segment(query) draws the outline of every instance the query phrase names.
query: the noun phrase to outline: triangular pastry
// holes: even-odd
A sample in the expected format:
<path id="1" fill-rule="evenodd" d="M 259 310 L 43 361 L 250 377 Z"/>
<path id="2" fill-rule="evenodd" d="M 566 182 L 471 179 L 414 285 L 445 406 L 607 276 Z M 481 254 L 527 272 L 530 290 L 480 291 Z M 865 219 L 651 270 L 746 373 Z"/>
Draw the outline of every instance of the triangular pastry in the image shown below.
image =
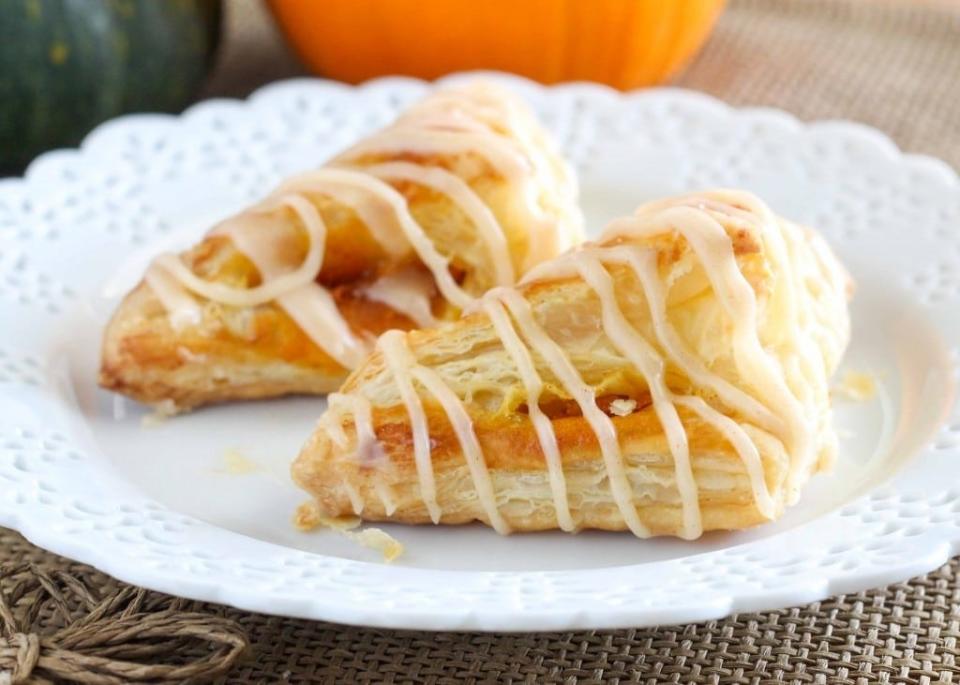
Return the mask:
<path id="1" fill-rule="evenodd" d="M 454 316 L 490 287 L 512 285 L 526 270 L 583 239 L 574 177 L 527 107 L 508 92 L 489 84 L 476 83 L 437 91 L 409 109 L 392 125 L 360 142 L 321 168 L 288 179 L 263 201 L 215 226 L 200 243 L 182 255 L 162 254 L 150 266 L 143 281 L 125 298 L 105 331 L 100 379 L 103 386 L 149 403 L 172 404 L 181 409 L 217 401 L 298 393 L 322 393 L 335 389 L 368 352 L 377 335 L 388 329 L 422 327 Z"/>
<path id="2" fill-rule="evenodd" d="M 814 472 L 830 463 L 834 449 L 828 382 L 848 342 L 848 275 L 819 235 L 774 215 L 759 199 L 740 191 L 713 191 L 644 204 L 634 215 L 613 222 L 600 238 L 530 270 L 519 286 L 491 289 L 462 319 L 435 329 L 382 335 L 374 352 L 329 399 L 329 407 L 292 468 L 294 480 L 314 497 L 319 514 L 416 523 L 486 522 L 500 532 L 595 528 L 695 538 L 708 529 L 740 529 L 777 518 Z"/>

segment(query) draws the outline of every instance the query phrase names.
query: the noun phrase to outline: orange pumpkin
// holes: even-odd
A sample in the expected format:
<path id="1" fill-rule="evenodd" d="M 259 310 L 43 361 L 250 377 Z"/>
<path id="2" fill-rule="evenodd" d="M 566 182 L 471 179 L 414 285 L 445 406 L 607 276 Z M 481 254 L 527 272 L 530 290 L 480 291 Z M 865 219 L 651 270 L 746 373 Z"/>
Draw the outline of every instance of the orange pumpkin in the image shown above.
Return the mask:
<path id="1" fill-rule="evenodd" d="M 402 74 L 431 79 L 455 70 L 494 69 L 518 73 L 546 83 L 570 80 L 598 81 L 623 89 L 661 82 L 686 63 L 703 43 L 725 0 L 270 0 L 272 10 L 295 49 L 308 66 L 322 75 L 354 83 L 381 75 Z"/>

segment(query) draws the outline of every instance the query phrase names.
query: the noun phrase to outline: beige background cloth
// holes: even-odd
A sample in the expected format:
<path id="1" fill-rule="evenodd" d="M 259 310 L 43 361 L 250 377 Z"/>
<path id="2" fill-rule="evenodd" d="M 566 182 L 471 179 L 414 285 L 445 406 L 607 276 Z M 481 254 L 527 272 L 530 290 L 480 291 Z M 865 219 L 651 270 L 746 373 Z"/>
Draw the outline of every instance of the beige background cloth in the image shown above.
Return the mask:
<path id="1" fill-rule="evenodd" d="M 247 659 L 231 672 L 228 682 L 536 683 L 850 683 L 960 683 L 960 559 L 931 574 L 901 584 L 794 608 L 736 616 L 706 623 L 643 629 L 512 635 L 413 632 L 358 628 L 252 614 L 210 605 L 195 605 L 202 610 L 235 618 L 248 633 L 253 646 Z M 734 0 L 705 49 L 675 84 L 700 89 L 736 105 L 780 106 L 804 119 L 847 118 L 877 126 L 907 151 L 934 154 L 960 167 L 960 5 L 890 0 Z M 235 0 L 228 4 L 228 35 L 219 66 L 207 87 L 206 96 L 242 96 L 270 80 L 303 74 L 257 3 Z M 72 569 L 78 566 L 33 547 L 15 533 L 0 529 L 0 561 L 22 559 Z M 107 587 L 120 584 L 100 575 Z"/>

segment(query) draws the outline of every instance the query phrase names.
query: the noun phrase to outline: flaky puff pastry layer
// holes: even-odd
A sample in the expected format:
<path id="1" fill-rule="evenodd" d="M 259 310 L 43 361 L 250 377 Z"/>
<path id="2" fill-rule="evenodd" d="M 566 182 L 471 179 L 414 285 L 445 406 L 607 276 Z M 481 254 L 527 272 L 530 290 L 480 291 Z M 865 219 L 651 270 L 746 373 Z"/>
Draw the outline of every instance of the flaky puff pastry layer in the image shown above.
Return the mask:
<path id="1" fill-rule="evenodd" d="M 613 426 L 631 506 L 640 522 L 628 525 L 594 426 L 554 367 L 537 348 L 526 326 L 511 309 L 504 307 L 544 386 L 537 405 L 548 419 L 559 453 L 570 516 L 566 529 L 633 530 L 636 534 L 694 537 L 707 530 L 738 530 L 779 517 L 812 473 L 829 465 L 834 447 L 827 383 L 847 343 L 849 279 L 821 239 L 810 231 L 774 217 L 755 197 L 740 193 L 718 192 L 675 198 L 638 211 L 637 225 L 660 227 L 646 234 L 612 226 L 604 237 L 531 273 L 531 280 L 516 288 L 540 329 L 556 343 L 589 390 L 590 401 Z M 481 451 L 495 509 L 485 501 L 448 408 L 417 378 L 412 383 L 428 428 L 433 489 L 426 486 L 415 459 L 414 416 L 380 347 L 346 381 L 291 468 L 295 482 L 313 496 L 322 516 L 357 514 L 371 521 L 462 523 L 481 520 L 503 532 L 545 530 L 562 526 L 543 441 L 532 420 L 523 374 L 486 311 L 478 311 L 437 329 L 407 332 L 402 341 L 414 366 L 425 368 L 457 397 Z M 681 486 L 682 471 L 654 404 L 651 384 L 627 353 L 608 318 L 610 306 L 575 268 L 579 253 L 598 257 L 625 321 L 664 361 L 663 383 L 673 403 L 687 446 L 695 494 Z M 748 377 L 749 360 L 738 357 L 738 324 L 716 292 L 717 264 L 735 267 L 722 278 L 740 280 L 756 307 L 751 335 L 758 344 L 768 378 Z M 665 343 L 638 272 L 610 255 L 622 255 L 624 246 L 647 256 L 662 287 L 662 310 L 677 340 Z M 670 223 L 712 221 L 720 240 L 709 249 L 732 256 L 706 266 L 703 252 Z M 685 398 L 698 398 L 716 412 L 707 421 Z M 759 475 L 748 468 L 744 439 L 754 449 Z M 369 435 L 358 416 L 357 406 L 369 406 Z M 708 374 L 690 374 L 690 357 Z M 677 345 L 688 355 L 675 359 Z M 494 291 L 487 298 L 505 300 Z M 435 495 L 436 509 L 426 504 Z"/>
<path id="2" fill-rule="evenodd" d="M 200 317 L 186 325 L 178 323 L 146 280 L 124 299 L 106 328 L 102 350 L 100 385 L 146 403 L 186 409 L 215 402 L 298 393 L 327 393 L 342 384 L 351 366 L 319 346 L 275 300 L 251 306 L 233 306 L 190 292 L 199 306 Z M 528 267 L 578 241 L 581 229 L 574 180 L 528 111 L 510 95 L 485 84 L 438 92 L 449 108 L 453 123 L 431 121 L 433 109 L 414 122 L 381 132 L 389 144 L 364 148 L 365 140 L 346 158 L 333 160 L 330 168 L 364 174 L 366 169 L 398 163 L 440 173 L 459 181 L 498 225 L 515 279 Z M 368 346 L 385 329 L 413 329 L 419 323 L 384 301 L 368 295 L 371 285 L 397 274 L 433 282 L 433 276 L 410 245 L 390 248 L 370 225 L 371 218 L 383 217 L 384 208 L 368 201 L 365 215 L 356 201 L 367 202 L 363 188 L 355 189 L 352 205 L 324 192 L 311 191 L 309 173 L 286 182 L 263 202 L 222 223 L 221 227 L 236 221 L 254 222 L 256 231 L 269 232 L 272 250 L 292 269 L 305 260 L 310 243 L 302 215 L 275 201 L 295 191 L 318 212 L 326 228 L 323 261 L 315 281 L 330 293 L 350 333 Z M 370 178 L 400 194 L 404 205 L 447 265 L 452 279 L 464 293 L 476 297 L 502 280 L 503 269 L 483 241 L 479 225 L 458 198 L 438 188 L 404 178 Z M 203 241 L 178 257 L 193 274 L 207 282 L 252 290 L 265 282 L 254 263 L 216 226 Z M 499 137 L 514 155 L 537 173 L 512 177 L 479 147 L 461 143 L 444 127 L 454 126 L 473 111 L 481 118 L 467 122 Z M 438 320 L 455 318 L 460 312 L 435 286 L 426 289 L 430 314 Z M 504 101 L 525 134 L 522 139 L 512 137 L 516 130 L 499 126 L 496 112 L 489 114 L 489 102 Z M 540 220 L 533 226 L 518 206 L 536 213 Z M 399 233 L 392 221 L 385 224 L 387 239 Z M 428 137 L 437 133 L 439 145 Z"/>

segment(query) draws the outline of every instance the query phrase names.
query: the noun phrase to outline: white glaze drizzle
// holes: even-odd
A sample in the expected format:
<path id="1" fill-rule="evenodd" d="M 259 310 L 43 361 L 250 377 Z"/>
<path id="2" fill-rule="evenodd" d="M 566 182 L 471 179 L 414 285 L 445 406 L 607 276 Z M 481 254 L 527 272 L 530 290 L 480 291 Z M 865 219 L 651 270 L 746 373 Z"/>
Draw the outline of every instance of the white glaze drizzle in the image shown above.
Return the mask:
<path id="1" fill-rule="evenodd" d="M 180 282 L 166 271 L 161 269 L 149 269 L 145 275 L 145 280 L 169 315 L 171 325 L 175 331 L 201 323 L 203 317 L 202 310 L 199 304 L 181 284 Z"/>
<path id="2" fill-rule="evenodd" d="M 830 287 L 838 290 L 846 281 L 845 272 L 821 240 L 778 218 L 754 197 L 729 190 L 686 196 L 642 207 L 633 218 L 612 222 L 602 240 L 611 243 L 577 250 L 536 268 L 524 278 L 524 282 L 580 277 L 600 299 L 602 325 L 607 338 L 644 378 L 675 463 L 675 481 L 682 508 L 682 536 L 697 537 L 702 531 L 698 488 L 691 463 L 685 428 L 677 408 L 682 407 L 713 428 L 729 442 L 741 461 L 759 514 L 772 519 L 778 508 L 767 486 L 760 452 L 744 425 L 756 425 L 780 440 L 790 456 L 786 500 L 819 449 L 804 431 L 811 425 L 812 397 L 796 396 L 759 338 L 756 295 L 741 270 L 725 225 L 747 227 L 758 238 L 778 282 L 777 300 L 767 306 L 790 306 L 788 331 L 797 373 L 803 373 L 817 394 L 826 383 L 827 354 L 839 354 L 834 344 L 817 350 L 799 339 L 806 335 L 823 336 L 826 325 L 848 326 L 845 313 L 836 314 L 826 323 L 817 319 L 808 302 L 798 296 L 798 268 L 812 269 L 828 278 Z M 472 310 L 486 313 L 502 346 L 514 362 L 526 394 L 526 404 L 546 462 L 558 524 L 565 530 L 573 529 L 560 455 L 552 425 L 539 406 L 543 385 L 527 344 L 577 404 L 599 443 L 613 498 L 626 525 L 639 537 L 649 534 L 638 515 L 614 423 L 597 405 L 595 394 L 565 353 L 537 321 L 530 303 L 516 289 L 501 287 L 490 290 Z M 708 368 L 673 329 L 666 312 L 668 288 L 659 272 L 656 248 L 620 243 L 623 238 L 645 239 L 676 231 L 686 240 L 732 326 L 734 362 L 753 394 L 739 389 Z M 484 463 L 472 425 L 462 403 L 434 370 L 418 365 L 408 349 L 403 358 L 393 351 L 388 364 L 414 425 L 415 442 L 425 446 L 429 439 L 423 409 L 409 379 L 419 379 L 440 402 L 461 442 L 461 448 L 469 464 Z M 617 299 L 608 264 L 626 266 L 633 271 L 645 297 L 658 350 L 628 321 Z M 698 386 L 715 392 L 717 401 L 748 422 L 743 425 L 698 396 L 672 394 L 665 381 L 668 360 Z M 477 484 L 478 495 L 487 514 L 497 506 L 494 492 Z M 394 333 L 387 347 L 406 350 L 404 334 Z M 417 473 L 426 472 L 424 452 L 421 447 Z M 792 281 L 783 293 L 783 279 Z"/>
<path id="3" fill-rule="evenodd" d="M 702 532 L 702 525 L 697 497 L 697 487 L 690 460 L 688 441 L 671 393 L 665 383 L 665 361 L 637 330 L 626 319 L 616 298 L 613 280 L 598 259 L 581 251 L 575 258 L 577 269 L 582 278 L 600 298 L 602 323 L 605 332 L 619 352 L 630 361 L 645 379 L 653 401 L 653 407 L 664 431 L 667 443 L 674 460 L 675 478 L 683 509 L 682 537 L 697 538 Z"/>
<path id="4" fill-rule="evenodd" d="M 806 237 L 793 225 L 774 216 L 767 206 L 750 194 L 737 191 L 717 191 L 707 198 L 693 196 L 686 198 L 687 207 L 662 212 L 661 217 L 671 212 L 699 212 L 700 232 L 690 228 L 692 222 L 674 221 L 675 228 L 685 236 L 700 257 L 716 294 L 732 319 L 734 327 L 734 357 L 741 375 L 760 394 L 760 398 L 783 417 L 786 429 L 780 435 L 791 457 L 787 486 L 787 503 L 794 503 L 799 495 L 800 480 L 807 473 L 818 451 L 811 437 L 817 433 L 812 415 L 804 408 L 810 404 L 804 394 L 807 383 L 795 383 L 796 391 L 792 390 L 784 376 L 798 357 L 806 378 L 819 380 L 814 385 L 826 385 L 823 365 L 818 373 L 812 373 L 812 355 L 826 357 L 812 349 L 806 328 L 813 325 L 810 312 L 797 310 L 804 298 L 798 298 L 797 289 L 801 287 L 795 267 L 796 263 L 809 263 L 810 259 L 789 258 L 787 243 L 792 244 L 795 252 L 801 241 L 820 271 L 826 270 L 834 274 L 831 286 L 836 287 L 843 269 L 817 236 Z M 781 370 L 770 355 L 766 354 L 758 334 L 756 319 L 756 298 L 749 284 L 737 268 L 731 245 L 718 249 L 715 243 L 727 235 L 718 219 L 739 224 L 752 229 L 760 239 L 779 285 L 774 294 L 777 299 L 768 303 L 768 309 L 780 316 L 782 325 L 768 327 L 782 332 L 782 338 L 792 351 Z M 625 227 L 629 233 L 650 235 L 669 228 L 650 222 L 638 233 L 634 227 Z M 639 212 L 634 222 L 642 221 L 644 214 Z M 646 212 L 648 218 L 653 209 Z"/>
<path id="5" fill-rule="evenodd" d="M 356 516 L 361 515 L 365 507 L 365 501 L 357 489 L 352 485 L 344 481 L 343 486 L 351 503 L 352 510 Z"/>
<path id="6" fill-rule="evenodd" d="M 348 449 L 349 439 L 341 424 L 343 414 L 344 404 L 349 404 L 345 394 L 339 393 L 330 393 L 327 398 L 327 410 L 321 417 L 317 424 L 317 429 L 323 429 L 333 442 L 341 449 Z M 357 488 L 347 481 L 343 481 L 341 485 L 351 503 L 351 507 L 355 515 L 359 516 L 365 508 L 365 502 Z M 358 445 L 360 431 L 357 427 L 356 432 L 358 437 L 357 441 Z"/>
<path id="7" fill-rule="evenodd" d="M 632 269 L 642 289 L 650 311 L 651 319 L 657 339 L 671 361 L 694 382 L 715 392 L 724 404 L 744 415 L 754 424 L 776 434 L 783 430 L 784 423 L 775 413 L 751 396 L 708 369 L 672 327 L 666 313 L 667 290 L 657 271 L 657 252 L 632 245 L 617 245 L 601 247 L 589 247 L 577 252 L 568 253 L 554 260 L 548 268 L 535 269 L 522 282 L 548 278 L 552 279 L 577 276 L 577 271 L 574 258 L 579 252 L 591 253 L 605 264 L 622 264 Z"/>
<path id="8" fill-rule="evenodd" d="M 657 271 L 657 251 L 631 245 L 617 245 L 606 247 L 595 247 L 569 253 L 530 274 L 529 279 L 554 279 L 579 275 L 590 285 L 600 298 L 605 317 L 603 328 L 619 350 L 644 376 L 653 396 L 661 398 L 659 416 L 675 460 L 678 486 L 685 509 L 685 529 L 687 537 L 698 537 L 700 530 L 696 493 L 685 439 L 680 437 L 683 430 L 675 411 L 668 410 L 666 417 L 660 414 L 670 403 L 686 406 L 720 431 L 730 442 L 747 468 L 758 507 L 765 516 L 773 516 L 772 500 L 763 477 L 757 449 L 737 424 L 696 397 L 680 397 L 670 394 L 663 382 L 662 359 L 656 359 L 656 353 L 623 316 L 615 297 L 611 280 L 601 263 L 623 264 L 632 268 L 643 290 L 658 343 L 670 359 L 694 382 L 717 393 L 719 398 L 763 428 L 782 433 L 784 424 L 768 409 L 707 368 L 674 331 L 666 316 L 666 291 Z M 636 357 L 641 350 L 646 359 Z"/>
<path id="9" fill-rule="evenodd" d="M 737 422 L 713 408 L 700 396 L 681 396 L 673 398 L 673 402 L 689 409 L 720 432 L 734 448 L 745 467 L 758 509 L 762 515 L 769 519 L 775 516 L 775 505 L 767 486 L 761 457 L 757 448 L 746 432 Z"/>
<path id="10" fill-rule="evenodd" d="M 457 137 L 479 133 L 485 139 L 486 161 L 504 177 L 519 185 L 519 192 L 513 195 L 514 201 L 508 213 L 517 216 L 527 227 L 529 237 L 527 254 L 521 266 L 521 272 L 583 240 L 582 217 L 577 205 L 577 189 L 571 169 L 553 150 L 532 114 L 513 99 L 504 97 L 501 91 L 479 82 L 465 88 L 453 88 L 439 93 L 415 105 L 383 134 L 389 146 L 402 146 L 405 139 L 410 135 L 410 146 L 425 155 L 434 154 L 445 146 L 448 154 L 473 152 L 466 143 L 458 143 Z M 382 154 L 373 142 L 364 141 L 338 158 L 346 161 L 367 155 Z M 556 204 L 554 209 L 562 224 L 562 230 L 555 230 L 557 221 L 544 207 L 543 187 L 553 187 L 558 190 L 550 200 Z"/>
<path id="11" fill-rule="evenodd" d="M 438 523 L 442 513 L 437 501 L 431 454 L 429 430 L 421 401 L 413 385 L 409 369 L 415 362 L 399 331 L 388 331 L 380 337 L 377 344 L 398 387 L 399 393 L 410 418 L 415 460 L 422 498 L 434 523 Z"/>
<path id="12" fill-rule="evenodd" d="M 318 346 L 348 369 L 354 367 L 367 350 L 367 343 L 352 333 L 326 290 L 315 282 L 322 267 L 327 230 L 310 194 L 324 195 L 352 209 L 387 255 L 399 257 L 412 249 L 432 273 L 439 294 L 459 309 L 467 306 L 475 299 L 452 278 L 448 262 L 411 214 L 405 198 L 387 180 L 417 183 L 444 195 L 468 217 L 476 229 L 495 283 L 507 286 L 515 281 L 514 267 L 501 223 L 469 184 L 441 166 L 458 155 L 474 155 L 515 187 L 506 197 L 505 219 L 530 222 L 530 243 L 525 265 L 579 235 L 579 212 L 572 206 L 577 196 L 569 170 L 551 152 L 531 115 L 502 91 L 479 84 L 437 92 L 409 110 L 395 124 L 339 155 L 329 167 L 290 178 L 260 205 L 217 226 L 212 233 L 228 236 L 260 272 L 261 285 L 239 289 L 198 277 L 174 254 L 161 255 L 152 264 L 146 280 L 178 326 L 199 322 L 189 291 L 228 306 L 252 307 L 276 301 Z M 237 236 L 264 230 L 262 215 L 286 206 L 295 212 L 308 233 L 308 251 L 300 265 L 276 263 L 269 274 L 261 267 L 268 262 L 269 236 L 240 245 Z M 367 294 L 413 319 L 419 326 L 433 323 L 425 287 L 385 296 L 385 284 L 367 286 Z M 556 207 L 545 208 L 542 204 L 548 182 L 557 188 Z M 441 157 L 430 163 L 390 160 L 395 155 Z"/>
<path id="13" fill-rule="evenodd" d="M 528 349 L 518 335 L 508 314 L 504 311 L 502 303 L 493 297 L 483 297 L 482 305 L 504 347 L 516 365 L 525 388 L 528 411 L 532 423 L 537 434 L 541 450 L 545 458 L 558 524 L 562 530 L 570 532 L 576 529 L 570 512 L 565 480 L 559 448 L 552 423 L 539 406 L 540 397 L 543 391 L 543 382 L 536 370 Z"/>
<path id="14" fill-rule="evenodd" d="M 384 508 L 384 512 L 387 516 L 391 516 L 396 510 L 397 506 L 395 496 L 392 487 L 381 478 L 374 480 L 374 488 Z"/>
<path id="15" fill-rule="evenodd" d="M 785 419 L 786 433 L 782 438 L 790 451 L 806 459 L 811 448 L 810 425 L 799 401 L 789 389 L 775 360 L 764 350 L 758 334 L 756 295 L 740 270 L 734 253 L 732 241 L 721 224 L 706 211 L 687 206 L 673 206 L 646 217 L 640 213 L 635 217 L 613 223 L 607 234 L 650 237 L 675 230 L 685 238 L 700 260 L 719 302 L 732 321 L 734 360 L 745 383 L 750 384 L 769 408 L 773 408 Z M 785 279 L 790 279 L 792 270 L 788 264 L 774 264 L 772 268 L 777 269 Z M 764 231 L 765 224 L 757 223 L 763 233 L 780 231 L 778 226 Z"/>
<path id="16" fill-rule="evenodd" d="M 501 534 L 509 533 L 510 529 L 498 509 L 488 468 L 471 419 L 461 400 L 434 370 L 419 364 L 407 346 L 404 334 L 399 331 L 389 331 L 381 336 L 380 346 L 390 358 L 389 364 L 399 388 L 410 400 L 405 402 L 413 431 L 416 461 L 422 496 L 432 517 L 439 521 L 440 509 L 436 502 L 435 489 L 429 455 L 429 438 L 426 415 L 420 401 L 408 397 L 413 390 L 412 380 L 418 381 L 433 396 L 443 409 L 456 436 L 467 464 L 478 498 L 493 528 Z"/>
<path id="17" fill-rule="evenodd" d="M 501 534 L 508 534 L 511 529 L 503 518 L 498 509 L 488 468 L 471 419 L 461 400 L 434 370 L 424 366 L 416 365 L 410 368 L 411 375 L 431 393 L 443 409 L 457 437 L 467 464 L 480 502 L 493 528 Z"/>
<path id="18" fill-rule="evenodd" d="M 321 417 L 317 424 L 317 429 L 323 429 L 339 449 L 347 449 L 349 444 L 349 440 L 346 433 L 341 425 L 342 413 L 332 399 L 340 393 L 331 393 L 328 397 L 328 405 L 327 410 Z"/>
<path id="19" fill-rule="evenodd" d="M 294 321 L 301 329 L 334 359 L 345 366 L 354 367 L 368 352 L 365 343 L 354 334 L 340 313 L 329 291 L 310 279 L 304 284 L 278 295 L 275 301 Z M 284 275 L 289 267 L 277 256 L 273 235 L 250 222 L 234 221 L 223 225 L 216 233 L 230 238 L 237 250 L 249 258 L 265 282 L 275 282 Z M 306 218 L 310 216 L 311 205 L 299 196 L 292 196 L 287 200 Z M 324 226 L 317 212 L 310 220 L 317 221 L 317 228 Z M 325 229 L 313 231 L 321 236 L 325 233 Z M 323 244 L 321 239 L 317 244 Z"/>
<path id="20" fill-rule="evenodd" d="M 406 162 L 392 162 L 364 167 L 364 172 L 386 180 L 400 180 L 409 181 L 432 189 L 445 195 L 467 215 L 477 230 L 481 239 L 489 253 L 489 258 L 494 270 L 494 282 L 498 285 L 510 285 L 516 281 L 510 255 L 503 231 L 492 212 L 467 183 L 455 175 L 439 167 L 426 167 Z"/>
<path id="21" fill-rule="evenodd" d="M 632 491 L 627 474 L 615 427 L 612 420 L 597 407 L 595 390 L 585 382 L 565 352 L 536 321 L 530 305 L 517 290 L 501 288 L 488 292 L 487 297 L 496 298 L 505 304 L 523 336 L 534 350 L 542 357 L 569 395 L 578 405 L 584 418 L 588 422 L 598 441 L 610 483 L 612 495 L 625 522 L 632 532 L 639 537 L 649 536 L 649 532 L 639 518 L 632 497 Z"/>
<path id="22" fill-rule="evenodd" d="M 671 361 L 675 364 L 695 383 L 714 391 L 724 403 L 749 418 L 751 422 L 771 432 L 780 432 L 783 428 L 782 420 L 761 403 L 717 374 L 710 371 L 676 332 L 670 323 L 666 311 L 667 293 L 657 271 L 657 257 L 655 252 L 640 248 L 623 246 L 608 249 L 605 255 L 608 262 L 616 260 L 623 253 L 626 264 L 632 268 L 642 287 L 650 312 L 655 333 L 661 346 L 667 353 Z"/>
<path id="23" fill-rule="evenodd" d="M 372 410 L 371 403 L 364 396 L 352 394 L 333 393 L 328 396 L 328 404 L 347 405 L 353 417 L 357 439 L 356 452 L 360 465 L 368 468 L 381 465 L 386 459 L 386 455 L 381 444 L 377 438 L 373 425 Z"/>
<path id="24" fill-rule="evenodd" d="M 302 221 L 310 241 L 310 247 L 304 260 L 299 267 L 274 278 L 263 277 L 260 285 L 250 288 L 236 288 L 220 283 L 206 280 L 195 275 L 175 254 L 162 254 L 155 259 L 153 265 L 167 270 L 187 288 L 213 301 L 232 306 L 243 307 L 252 307 L 272 301 L 281 295 L 313 281 L 322 266 L 326 233 L 326 226 L 316 208 L 304 198 L 294 195 L 280 197 L 268 207 L 286 205 L 295 211 Z M 247 223 L 239 217 L 226 225 L 232 226 Z M 214 235 L 228 229 L 222 224 L 213 230 Z"/>
<path id="25" fill-rule="evenodd" d="M 328 405 L 335 408 L 338 414 L 343 407 L 350 411 L 354 423 L 356 439 L 355 452 L 358 465 L 362 468 L 372 470 L 374 491 L 383 504 L 385 513 L 389 516 L 396 510 L 396 502 L 393 490 L 385 478 L 388 462 L 388 457 L 376 435 L 372 413 L 372 405 L 363 395 L 336 393 L 331 393 L 328 397 Z M 351 486 L 346 490 L 355 514 L 359 515 L 363 508 L 363 501 L 356 489 Z"/>
<path id="26" fill-rule="evenodd" d="M 383 275 L 371 284 L 359 290 L 366 299 L 383 303 L 412 320 L 421 328 L 430 327 L 438 323 L 431 310 L 431 300 L 436 289 L 432 278 L 417 268 L 409 267 Z"/>

